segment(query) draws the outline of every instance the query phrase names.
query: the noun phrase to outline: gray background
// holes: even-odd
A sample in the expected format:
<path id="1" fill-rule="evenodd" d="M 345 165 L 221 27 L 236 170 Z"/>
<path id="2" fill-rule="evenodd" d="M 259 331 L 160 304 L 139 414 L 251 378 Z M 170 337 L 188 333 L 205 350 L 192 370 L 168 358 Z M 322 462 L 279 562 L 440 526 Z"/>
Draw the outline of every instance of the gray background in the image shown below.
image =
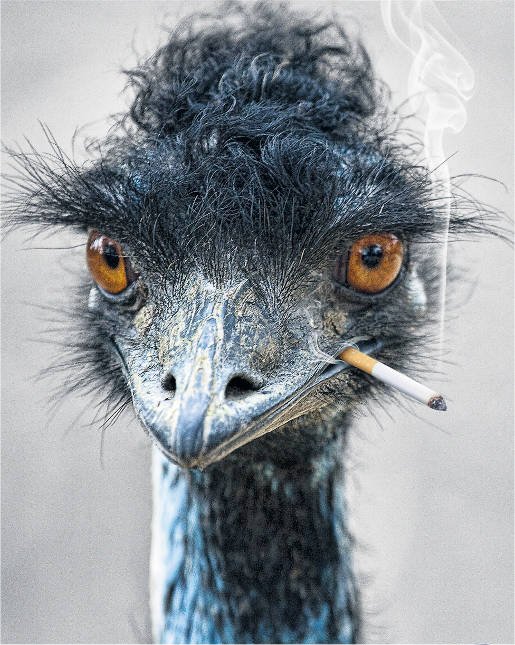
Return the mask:
<path id="1" fill-rule="evenodd" d="M 445 372 L 441 385 L 450 400 L 450 411 L 439 417 L 420 406 L 411 408 L 416 415 L 392 408 L 359 420 L 353 433 L 348 460 L 352 524 L 359 543 L 359 567 L 364 581 L 363 596 L 367 642 L 513 642 L 512 254 L 510 249 L 494 239 L 455 248 L 465 261 L 474 288 L 464 287 L 462 301 L 449 315 Z M 30 250 L 23 233 L 8 237 L 2 253 L 2 557 L 3 642 L 143 642 L 148 638 L 147 573 L 150 531 L 150 449 L 139 427 L 128 414 L 105 433 L 101 460 L 101 439 L 89 399 L 70 398 L 51 419 L 47 395 L 60 381 L 34 380 L 32 376 L 55 356 L 56 349 L 41 342 L 49 325 L 45 314 L 26 303 L 65 305 L 65 287 L 83 267 L 82 250 Z M 103 134 L 106 115 L 126 106 L 119 67 L 133 64 L 132 41 L 140 53 L 150 52 L 161 38 L 160 24 L 173 24 L 177 16 L 206 3 L 115 2 L 2 2 L 2 138 L 8 143 L 27 135 L 39 148 L 45 147 L 37 119 L 47 123 L 67 150 L 76 126 L 88 123 L 87 134 Z M 468 125 L 460 135 L 446 137 L 446 152 L 458 151 L 451 161 L 451 172 L 477 172 L 502 180 L 509 189 L 478 180 L 468 186 L 476 196 L 511 212 L 512 194 L 513 2 L 464 2 L 439 3 L 439 8 L 460 41 L 476 75 L 476 93 L 468 105 Z M 339 3 L 339 8 L 357 17 L 379 73 L 392 85 L 394 105 L 404 98 L 409 60 L 386 36 L 377 2 Z M 60 247 L 69 243 L 69 237 L 57 234 L 32 246 Z M 298 7 L 314 8 L 314 2 L 295 2 Z"/>

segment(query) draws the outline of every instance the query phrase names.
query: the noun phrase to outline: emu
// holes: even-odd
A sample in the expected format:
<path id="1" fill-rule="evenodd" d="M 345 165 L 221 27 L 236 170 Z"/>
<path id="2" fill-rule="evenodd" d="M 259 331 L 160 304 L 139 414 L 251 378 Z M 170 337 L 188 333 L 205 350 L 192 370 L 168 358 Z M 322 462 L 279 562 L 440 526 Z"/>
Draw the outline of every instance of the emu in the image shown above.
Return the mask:
<path id="1" fill-rule="evenodd" d="M 382 94 L 365 51 L 335 23 L 319 25 L 261 6 L 241 23 L 222 23 L 174 34 L 152 59 L 128 74 L 137 93 L 129 115 L 98 149 L 98 161 L 85 169 L 60 156 L 51 168 L 44 157 L 25 156 L 26 188 L 13 218 L 23 224 L 72 227 L 88 236 L 88 275 L 77 305 L 84 336 L 77 350 L 92 366 L 86 382 L 96 379 L 122 401 L 131 400 L 144 428 L 157 446 L 154 465 L 155 503 L 152 573 L 155 639 L 164 642 L 354 642 L 359 635 L 359 612 L 341 494 L 341 461 L 352 409 L 385 391 L 355 370 L 332 371 L 327 362 L 346 341 L 362 337 L 380 338 L 382 359 L 399 368 L 417 364 L 436 310 L 434 246 L 445 230 L 445 200 L 435 201 L 429 174 L 390 131 Z M 474 221 L 455 212 L 450 232 L 462 234 L 477 226 Z M 393 244 L 402 260 L 394 272 L 388 259 Z M 351 253 L 361 260 L 357 273 L 348 268 Z"/>

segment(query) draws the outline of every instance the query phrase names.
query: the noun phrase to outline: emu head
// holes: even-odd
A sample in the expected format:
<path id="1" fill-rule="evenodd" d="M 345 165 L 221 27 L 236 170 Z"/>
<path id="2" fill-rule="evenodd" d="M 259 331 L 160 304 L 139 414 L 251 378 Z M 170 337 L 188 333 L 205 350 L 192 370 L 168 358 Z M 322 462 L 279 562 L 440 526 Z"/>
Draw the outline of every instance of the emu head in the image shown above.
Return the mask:
<path id="1" fill-rule="evenodd" d="M 345 415 L 376 388 L 363 374 L 341 369 L 332 359 L 348 340 L 373 338 L 381 342 L 381 357 L 396 367 L 417 365 L 421 338 L 427 344 L 428 324 L 439 316 L 437 301 L 439 243 L 446 237 L 447 195 L 437 198 L 427 170 L 417 162 L 417 151 L 399 142 L 384 111 L 383 96 L 362 46 L 349 40 L 338 24 L 315 25 L 292 15 L 283 21 L 278 12 L 261 7 L 231 26 L 217 22 L 177 31 L 153 57 L 128 75 L 137 92 L 129 115 L 106 141 L 98 145 L 96 161 L 78 167 L 54 145 L 54 161 L 37 154 L 16 155 L 25 170 L 24 189 L 12 214 L 15 222 L 73 227 L 87 240 L 87 264 L 76 316 L 83 324 L 78 348 L 89 361 L 91 376 L 132 402 L 142 425 L 164 453 L 179 465 L 201 468 L 223 458 L 270 459 L 293 465 L 343 439 Z M 475 226 L 468 217 L 454 214 L 450 233 Z"/>

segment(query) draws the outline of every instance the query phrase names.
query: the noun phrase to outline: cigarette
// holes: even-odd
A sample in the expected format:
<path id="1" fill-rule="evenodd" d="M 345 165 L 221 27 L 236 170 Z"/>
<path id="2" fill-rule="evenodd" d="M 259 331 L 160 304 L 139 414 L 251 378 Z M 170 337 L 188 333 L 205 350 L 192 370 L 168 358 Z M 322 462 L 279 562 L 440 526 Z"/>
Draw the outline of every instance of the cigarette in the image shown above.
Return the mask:
<path id="1" fill-rule="evenodd" d="M 385 383 L 393 387 L 434 410 L 443 411 L 447 409 L 446 403 L 442 395 L 419 383 L 407 376 L 391 368 L 370 356 L 354 348 L 348 347 L 337 356 L 350 365 L 359 369 Z"/>

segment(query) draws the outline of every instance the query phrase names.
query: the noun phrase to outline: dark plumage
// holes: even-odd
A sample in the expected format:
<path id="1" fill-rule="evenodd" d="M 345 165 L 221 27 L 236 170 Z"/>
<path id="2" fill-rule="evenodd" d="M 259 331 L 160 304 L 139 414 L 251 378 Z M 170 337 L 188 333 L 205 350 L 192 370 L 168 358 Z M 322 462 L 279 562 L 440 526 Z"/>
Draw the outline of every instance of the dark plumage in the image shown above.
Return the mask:
<path id="1" fill-rule="evenodd" d="M 107 297 L 86 277 L 77 301 L 78 351 L 82 367 L 75 385 L 108 387 L 114 401 L 132 401 L 141 420 L 166 457 L 182 466 L 205 469 L 186 472 L 156 454 L 155 475 L 154 621 L 156 637 L 171 642 L 344 642 L 358 639 L 359 617 L 339 488 L 341 459 L 351 409 L 383 389 L 351 370 L 317 383 L 327 362 L 350 338 L 372 336 L 383 341 L 382 359 L 393 366 L 413 370 L 423 358 L 419 339 L 428 342 L 429 325 L 437 317 L 438 245 L 445 238 L 449 196 L 438 192 L 427 170 L 418 161 L 419 150 L 400 143 L 386 108 L 387 93 L 375 77 L 363 46 L 350 40 L 337 22 L 318 23 L 265 3 L 249 9 L 233 4 L 222 19 L 209 16 L 184 23 L 171 34 L 168 43 L 127 77 L 136 94 L 129 113 L 106 140 L 96 145 L 96 161 L 81 167 L 65 157 L 52 139 L 53 155 L 15 153 L 24 173 L 9 215 L 14 225 L 68 226 L 84 233 L 93 228 L 118 241 L 140 278 L 126 295 Z M 402 270 L 392 287 L 374 296 L 359 294 L 334 280 L 334 268 L 355 240 L 374 232 L 392 232 L 407 248 Z M 484 229 L 473 203 L 454 194 L 449 234 L 462 236 Z M 305 397 L 306 385 L 318 383 Z"/>

